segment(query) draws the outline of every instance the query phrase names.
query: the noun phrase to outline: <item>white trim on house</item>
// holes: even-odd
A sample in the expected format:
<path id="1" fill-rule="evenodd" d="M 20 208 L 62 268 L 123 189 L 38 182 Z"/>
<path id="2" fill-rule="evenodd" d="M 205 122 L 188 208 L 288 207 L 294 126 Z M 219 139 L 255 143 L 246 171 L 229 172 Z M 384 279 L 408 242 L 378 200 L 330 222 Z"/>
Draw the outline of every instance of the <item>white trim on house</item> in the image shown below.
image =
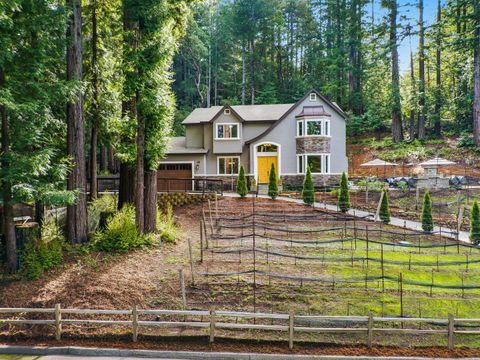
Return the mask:
<path id="1" fill-rule="evenodd" d="M 270 154 L 268 155 L 263 155 L 266 156 L 277 156 L 278 167 L 277 171 L 278 171 L 277 177 L 280 177 L 282 175 L 281 156 L 281 145 L 278 143 L 271 141 L 263 141 L 250 145 L 253 146 L 253 156 L 254 168 L 253 166 L 255 182 L 258 184 L 258 152 L 257 148 L 262 145 L 267 144 L 271 144 L 277 146 L 277 152 L 275 153 L 261 153 L 262 155 L 265 154 Z"/>
<path id="2" fill-rule="evenodd" d="M 216 157 L 217 169 L 217 175 L 215 176 L 236 176 L 239 174 L 241 163 L 241 158 L 242 157 L 233 155 L 231 156 L 218 156 Z M 230 158 L 237 158 L 238 160 L 238 172 L 236 173 L 232 173 L 224 174 L 220 173 L 220 167 L 219 165 L 220 161 L 218 160 L 223 159 L 228 159 Z"/>
<path id="3" fill-rule="evenodd" d="M 316 93 L 312 93 L 314 92 L 310 93 L 310 101 L 315 101 L 317 100 L 317 96 Z"/>
<path id="4" fill-rule="evenodd" d="M 318 117 L 314 118 L 302 118 L 297 120 L 296 125 L 296 138 L 309 137 L 326 137 L 331 138 L 331 126 L 330 119 L 323 117 Z M 308 122 L 321 122 L 321 135 L 312 135 L 308 134 Z M 300 135 L 299 128 L 300 122 L 302 125 L 302 131 L 303 129 L 302 135 Z"/>
<path id="5" fill-rule="evenodd" d="M 239 123 L 231 122 L 229 123 L 216 123 L 214 129 L 214 140 L 219 141 L 225 141 L 240 140 L 241 138 L 241 128 Z M 237 137 L 225 138 L 219 138 L 218 135 L 218 127 L 221 126 L 226 126 L 224 125 L 233 126 L 237 126 Z"/>
<path id="6" fill-rule="evenodd" d="M 297 174 L 295 175 L 302 175 L 306 173 L 307 163 L 307 158 L 310 156 L 320 156 L 321 166 L 322 170 L 325 170 L 322 172 L 313 172 L 312 170 L 312 175 L 336 175 L 331 173 L 330 174 L 331 164 L 331 154 L 329 153 L 307 153 L 305 154 L 297 154 L 296 158 L 297 160 L 296 169 L 297 167 Z M 299 158 L 302 157 L 303 159 L 302 163 L 303 165 L 303 172 L 300 172 L 299 165 Z"/>

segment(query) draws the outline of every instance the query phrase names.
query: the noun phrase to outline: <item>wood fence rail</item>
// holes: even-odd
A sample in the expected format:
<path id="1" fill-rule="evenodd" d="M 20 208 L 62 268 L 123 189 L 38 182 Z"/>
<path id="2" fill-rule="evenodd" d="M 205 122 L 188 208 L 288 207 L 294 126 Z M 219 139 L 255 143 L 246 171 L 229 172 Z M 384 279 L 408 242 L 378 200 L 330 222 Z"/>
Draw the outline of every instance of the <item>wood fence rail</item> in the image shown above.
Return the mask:
<path id="1" fill-rule="evenodd" d="M 76 309 L 62 308 L 60 304 L 56 304 L 54 308 L 0 308 L 0 328 L 5 324 L 18 325 L 46 325 L 55 326 L 55 339 L 60 340 L 62 333 L 62 325 L 119 325 L 131 327 L 133 341 L 137 342 L 140 328 L 159 328 L 206 329 L 209 335 L 210 342 L 214 342 L 216 331 L 220 329 L 245 331 L 250 330 L 284 332 L 288 334 L 289 347 L 293 349 L 294 337 L 295 333 L 364 333 L 366 337 L 366 343 L 370 348 L 373 344 L 373 337 L 375 333 L 434 334 L 443 334 L 447 337 L 448 349 L 454 348 L 454 334 L 480 335 L 480 319 L 454 318 L 451 314 L 446 318 L 413 318 L 391 317 L 376 317 L 371 313 L 367 316 L 331 316 L 309 315 L 295 315 L 292 310 L 287 314 L 273 313 L 224 311 L 212 309 L 208 310 L 180 310 L 140 309 L 135 305 L 131 310 Z M 52 314 L 52 319 L 25 319 L 25 314 Z M 479 324 L 477 328 L 469 330 L 456 329 L 455 325 L 462 324 Z M 67 318 L 63 315 L 101 316 L 102 318 L 87 319 Z M 130 318 L 127 320 L 104 319 L 110 315 L 119 315 Z M 407 327 L 414 323 L 431 326 L 427 329 Z M 159 319 L 168 316 L 176 316 L 182 320 Z M 146 316 L 157 316 L 157 320 L 141 320 Z M 269 323 L 260 324 L 256 320 L 269 320 Z M 239 322 L 238 319 L 248 319 L 254 322 Z M 342 327 L 335 327 L 336 322 L 342 323 Z M 187 321 L 187 317 L 195 318 L 195 321 Z"/>

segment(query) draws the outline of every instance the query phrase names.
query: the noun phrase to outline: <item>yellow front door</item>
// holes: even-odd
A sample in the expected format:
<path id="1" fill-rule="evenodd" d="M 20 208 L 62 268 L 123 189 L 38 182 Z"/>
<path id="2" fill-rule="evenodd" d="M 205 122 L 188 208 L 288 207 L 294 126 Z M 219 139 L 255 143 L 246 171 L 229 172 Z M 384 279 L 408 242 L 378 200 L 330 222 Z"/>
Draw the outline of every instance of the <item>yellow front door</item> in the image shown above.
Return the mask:
<path id="1" fill-rule="evenodd" d="M 258 183 L 268 183 L 269 181 L 269 177 L 272 164 L 274 165 L 276 174 L 278 177 L 278 161 L 277 156 L 258 156 L 257 160 L 258 168 Z"/>

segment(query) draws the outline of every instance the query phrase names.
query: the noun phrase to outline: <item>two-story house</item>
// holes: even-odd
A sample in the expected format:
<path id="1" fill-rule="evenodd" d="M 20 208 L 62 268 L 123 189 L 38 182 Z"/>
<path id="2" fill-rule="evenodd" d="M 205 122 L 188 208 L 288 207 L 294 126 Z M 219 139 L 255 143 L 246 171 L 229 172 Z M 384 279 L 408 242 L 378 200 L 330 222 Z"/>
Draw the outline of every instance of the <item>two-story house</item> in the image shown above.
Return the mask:
<path id="1" fill-rule="evenodd" d="M 346 115 L 339 107 L 316 91 L 312 90 L 294 104 L 219 106 L 195 109 L 183 122 L 187 136 L 173 138 L 167 151 L 167 158 L 161 162 L 158 173 L 160 178 L 213 178 L 230 179 L 238 175 L 240 164 L 244 166 L 247 175 L 253 176 L 258 184 L 267 183 L 272 163 L 284 186 L 301 186 L 307 166 L 310 166 L 316 186 L 337 182 L 342 172 L 347 171 L 348 165 L 346 154 Z"/>

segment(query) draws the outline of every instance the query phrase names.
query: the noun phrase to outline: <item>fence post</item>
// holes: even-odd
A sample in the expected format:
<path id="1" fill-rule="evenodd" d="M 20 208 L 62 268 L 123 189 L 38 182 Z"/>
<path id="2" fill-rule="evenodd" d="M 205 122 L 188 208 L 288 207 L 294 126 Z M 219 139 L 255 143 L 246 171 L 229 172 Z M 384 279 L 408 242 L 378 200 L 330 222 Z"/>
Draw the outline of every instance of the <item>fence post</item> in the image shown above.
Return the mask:
<path id="1" fill-rule="evenodd" d="M 215 334 L 215 320 L 216 322 L 215 316 L 216 316 L 214 308 L 211 308 L 210 311 L 210 340 L 209 338 L 210 343 L 212 343 L 214 342 Z"/>
<path id="2" fill-rule="evenodd" d="M 138 313 L 137 304 L 134 304 L 132 311 L 132 330 L 133 342 L 137 342 L 138 336 Z"/>
<path id="3" fill-rule="evenodd" d="M 373 335 L 373 315 L 371 311 L 370 310 L 368 318 L 367 341 L 367 345 L 370 349 L 372 347 Z"/>
<path id="4" fill-rule="evenodd" d="M 191 277 L 192 285 L 195 285 L 194 268 L 194 261 L 193 257 L 192 246 L 190 237 L 187 238 L 188 242 L 188 248 L 190 261 Z"/>
<path id="5" fill-rule="evenodd" d="M 55 337 L 58 342 L 61 338 L 62 329 L 61 320 L 61 305 L 57 303 L 56 305 L 55 303 Z"/>
<path id="6" fill-rule="evenodd" d="M 201 220 L 200 223 L 200 262 L 203 263 L 203 225 Z"/>
<path id="7" fill-rule="evenodd" d="M 449 314 L 448 317 L 448 349 L 451 350 L 454 348 L 454 316 L 451 314 Z"/>
<path id="8" fill-rule="evenodd" d="M 293 308 L 289 312 L 289 348 L 290 350 L 293 349 L 294 330 L 294 317 L 295 317 Z"/>
<path id="9" fill-rule="evenodd" d="M 187 307 L 186 295 L 185 284 L 185 278 L 184 274 L 183 269 L 179 269 L 179 276 L 181 292 L 182 300 L 182 304 L 184 311 Z"/>

